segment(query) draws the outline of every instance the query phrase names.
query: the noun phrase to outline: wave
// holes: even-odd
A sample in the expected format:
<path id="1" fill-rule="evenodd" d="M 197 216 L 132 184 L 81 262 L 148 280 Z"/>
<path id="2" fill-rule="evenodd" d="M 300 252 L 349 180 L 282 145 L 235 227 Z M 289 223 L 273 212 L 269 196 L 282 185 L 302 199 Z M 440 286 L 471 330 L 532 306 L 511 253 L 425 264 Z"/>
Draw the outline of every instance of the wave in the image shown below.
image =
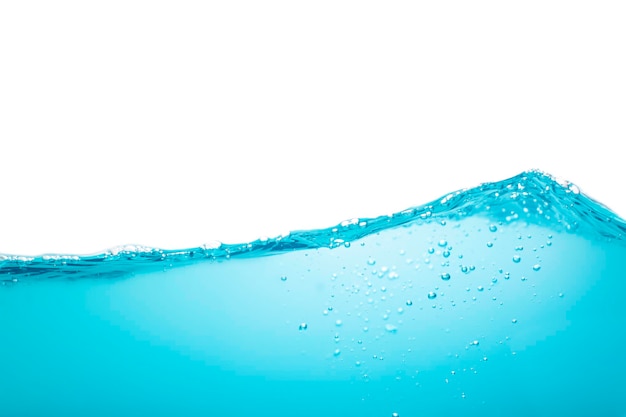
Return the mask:
<path id="1" fill-rule="evenodd" d="M 406 209 L 393 214 L 371 218 L 355 218 L 325 229 L 297 231 L 271 238 L 262 238 L 248 243 L 228 244 L 217 242 L 194 248 L 171 250 L 135 245 L 120 246 L 94 255 L 74 255 L 50 254 L 34 257 L 0 254 L 0 274 L 2 283 L 16 282 L 23 279 L 43 279 L 63 277 L 68 279 L 87 278 L 109 278 L 122 277 L 139 271 L 187 265 L 203 261 L 219 261 L 236 258 L 265 256 L 300 250 L 345 247 L 366 236 L 399 227 L 462 219 L 474 216 L 486 217 L 502 225 L 519 223 L 540 225 L 556 232 L 573 233 L 626 244 L 626 222 L 605 206 L 582 193 L 577 186 L 570 182 L 558 179 L 539 170 L 530 170 L 503 181 L 486 183 L 473 188 L 459 190 L 427 204 Z"/>

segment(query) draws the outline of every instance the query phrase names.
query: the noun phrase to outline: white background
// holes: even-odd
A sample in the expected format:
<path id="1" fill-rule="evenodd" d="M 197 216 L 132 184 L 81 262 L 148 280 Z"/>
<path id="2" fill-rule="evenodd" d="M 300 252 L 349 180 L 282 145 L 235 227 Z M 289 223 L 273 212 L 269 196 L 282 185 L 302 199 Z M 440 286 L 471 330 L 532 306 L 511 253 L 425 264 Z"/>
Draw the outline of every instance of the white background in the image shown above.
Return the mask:
<path id="1" fill-rule="evenodd" d="M 101 1 L 5 1 L 0 4 L 0 253 L 37 254 L 48 252 L 92 253 L 117 245 L 132 243 L 169 248 L 197 246 L 210 240 L 245 241 L 290 230 L 332 226 L 345 218 L 375 216 L 426 203 L 451 191 L 513 176 L 524 170 L 538 168 L 576 183 L 583 191 L 626 217 L 626 202 L 622 189 L 626 171 L 621 145 L 626 137 L 626 6 L 620 1 L 435 1 L 210 1 Z"/>

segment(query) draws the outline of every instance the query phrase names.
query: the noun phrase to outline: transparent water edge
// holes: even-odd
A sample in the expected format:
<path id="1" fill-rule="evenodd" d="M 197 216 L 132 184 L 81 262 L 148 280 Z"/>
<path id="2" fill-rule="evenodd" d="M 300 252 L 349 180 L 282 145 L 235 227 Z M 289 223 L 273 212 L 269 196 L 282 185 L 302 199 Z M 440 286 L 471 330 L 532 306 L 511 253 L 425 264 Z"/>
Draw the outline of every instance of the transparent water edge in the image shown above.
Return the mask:
<path id="1" fill-rule="evenodd" d="M 519 223 L 543 225 L 557 232 L 564 231 L 585 234 L 626 244 L 626 222 L 601 204 L 580 193 L 578 186 L 534 169 L 504 181 L 483 184 L 475 188 L 457 191 L 430 203 L 385 216 L 347 220 L 336 226 L 325 229 L 292 232 L 286 235 L 270 238 L 262 238 L 252 242 L 237 244 L 225 244 L 216 241 L 197 248 L 167 250 L 137 245 L 125 245 L 94 255 L 77 255 L 49 254 L 36 257 L 0 254 L 0 273 L 4 282 L 11 282 L 26 277 L 33 279 L 39 278 L 62 277 L 75 279 L 86 276 L 119 277 L 135 271 L 192 264 L 204 260 L 221 260 L 242 257 L 262 256 L 297 250 L 337 247 L 347 245 L 370 234 L 413 223 L 425 223 L 476 216 L 483 216 L 498 224 Z"/>

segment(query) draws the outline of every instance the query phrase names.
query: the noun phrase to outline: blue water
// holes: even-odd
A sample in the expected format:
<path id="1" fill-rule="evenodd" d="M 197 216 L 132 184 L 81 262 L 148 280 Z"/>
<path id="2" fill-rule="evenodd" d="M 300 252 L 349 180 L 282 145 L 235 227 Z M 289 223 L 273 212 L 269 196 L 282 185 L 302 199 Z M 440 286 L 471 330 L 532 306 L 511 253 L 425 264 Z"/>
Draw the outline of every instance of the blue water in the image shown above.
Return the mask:
<path id="1" fill-rule="evenodd" d="M 453 193 L 432 203 L 375 219 L 353 219 L 326 230 L 300 231 L 276 238 L 235 245 L 218 244 L 176 251 L 127 246 L 92 256 L 0 256 L 0 416 L 394 416 L 611 416 L 626 417 L 626 297 L 626 223 L 602 205 L 583 195 L 573 184 L 556 181 L 548 175 L 533 170 L 507 180 Z"/>

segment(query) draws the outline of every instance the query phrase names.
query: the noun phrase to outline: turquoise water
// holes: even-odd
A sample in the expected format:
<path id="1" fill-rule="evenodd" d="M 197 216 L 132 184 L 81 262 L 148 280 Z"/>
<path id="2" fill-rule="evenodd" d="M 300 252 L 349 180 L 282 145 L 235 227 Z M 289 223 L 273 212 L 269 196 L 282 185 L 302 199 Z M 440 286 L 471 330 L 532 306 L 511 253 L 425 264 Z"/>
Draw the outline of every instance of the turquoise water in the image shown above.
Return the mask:
<path id="1" fill-rule="evenodd" d="M 39 257 L 0 256 L 0 416 L 394 416 L 611 416 L 626 417 L 626 308 L 626 223 L 606 208 L 585 196 L 573 185 L 534 170 L 500 182 L 453 193 L 429 204 L 373 219 L 353 219 L 324 230 L 294 232 L 288 235 L 237 245 L 215 244 L 175 252 L 130 245 L 88 257 L 51 255 Z"/>

